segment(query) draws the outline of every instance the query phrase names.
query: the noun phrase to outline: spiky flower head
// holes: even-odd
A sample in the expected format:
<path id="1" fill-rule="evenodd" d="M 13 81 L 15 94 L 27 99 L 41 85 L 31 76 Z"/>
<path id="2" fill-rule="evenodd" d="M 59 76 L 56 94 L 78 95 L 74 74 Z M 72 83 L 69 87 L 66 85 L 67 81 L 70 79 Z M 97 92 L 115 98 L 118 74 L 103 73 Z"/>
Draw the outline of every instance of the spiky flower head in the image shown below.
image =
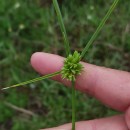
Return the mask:
<path id="1" fill-rule="evenodd" d="M 76 76 L 80 74 L 82 73 L 80 72 L 84 69 L 83 68 L 82 64 L 79 63 L 81 58 L 80 52 L 79 54 L 76 50 L 73 54 L 74 55 L 70 54 L 64 61 L 64 65 L 61 72 L 62 74 L 62 78 L 64 79 L 71 80 L 69 81 L 75 80 Z"/>

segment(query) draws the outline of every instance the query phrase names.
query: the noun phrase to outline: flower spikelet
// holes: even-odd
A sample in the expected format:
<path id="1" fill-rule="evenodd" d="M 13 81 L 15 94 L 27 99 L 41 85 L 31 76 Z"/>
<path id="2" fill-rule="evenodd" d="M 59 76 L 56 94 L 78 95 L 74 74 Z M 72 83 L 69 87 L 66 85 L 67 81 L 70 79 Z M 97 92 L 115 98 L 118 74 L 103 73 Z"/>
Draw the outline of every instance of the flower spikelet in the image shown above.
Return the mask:
<path id="1" fill-rule="evenodd" d="M 76 50 L 73 54 L 74 55 L 70 54 L 64 61 L 64 65 L 61 72 L 62 74 L 62 78 L 64 79 L 71 80 L 69 81 L 75 80 L 76 76 L 80 74 L 82 73 L 80 72 L 84 69 L 83 68 L 82 64 L 79 63 L 81 58 L 80 53 L 79 54 Z"/>

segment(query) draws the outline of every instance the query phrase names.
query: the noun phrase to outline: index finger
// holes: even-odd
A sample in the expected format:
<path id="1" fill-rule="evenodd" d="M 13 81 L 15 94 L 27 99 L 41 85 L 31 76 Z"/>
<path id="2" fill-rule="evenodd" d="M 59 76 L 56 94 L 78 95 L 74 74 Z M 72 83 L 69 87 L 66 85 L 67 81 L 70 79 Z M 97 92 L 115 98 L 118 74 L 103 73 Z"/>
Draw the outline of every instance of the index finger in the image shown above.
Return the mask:
<path id="1" fill-rule="evenodd" d="M 127 72 L 115 70 L 93 65 L 92 64 L 84 63 L 82 61 L 83 67 L 84 65 L 84 70 L 81 75 L 77 77 L 76 84 L 76 89 L 77 89 L 83 92 L 89 93 L 107 105 L 108 105 L 113 108 L 121 111 L 125 111 L 129 106 L 130 104 L 130 74 Z M 45 53 L 38 52 L 34 54 L 33 54 L 31 59 L 31 63 L 35 70 L 44 75 L 50 73 L 61 70 L 61 69 L 63 65 L 64 58 L 56 55 Z M 59 75 L 58 77 L 54 78 L 54 79 L 59 81 L 68 86 L 71 84 L 68 81 L 64 80 L 63 81 Z"/>

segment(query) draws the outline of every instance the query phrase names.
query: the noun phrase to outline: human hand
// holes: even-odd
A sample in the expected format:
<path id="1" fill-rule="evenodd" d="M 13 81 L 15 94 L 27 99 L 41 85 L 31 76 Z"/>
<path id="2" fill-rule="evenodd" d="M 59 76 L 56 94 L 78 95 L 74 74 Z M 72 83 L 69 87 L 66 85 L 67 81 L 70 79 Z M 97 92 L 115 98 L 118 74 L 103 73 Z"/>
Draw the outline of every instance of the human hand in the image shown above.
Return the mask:
<path id="1" fill-rule="evenodd" d="M 111 117 L 107 118 L 98 119 L 87 121 L 77 122 L 76 125 L 76 130 L 129 130 L 130 128 L 130 73 L 122 71 L 115 70 L 97 66 L 82 62 L 83 66 L 84 66 L 84 70 L 81 75 L 77 77 L 76 84 L 76 89 L 85 93 L 89 93 L 90 94 L 105 104 L 114 109 L 123 112 L 124 114 Z M 63 63 L 64 58 L 61 57 L 56 55 L 45 53 L 38 52 L 34 54 L 33 54 L 31 58 L 31 63 L 34 69 L 38 72 L 44 75 L 47 74 L 55 72 L 61 70 Z M 65 125 L 48 129 L 44 129 L 47 130 L 71 130 L 71 124 L 67 124 Z M 70 82 L 64 80 L 59 76 L 57 76 L 53 78 L 53 79 L 63 83 L 64 84 L 68 86 L 70 86 Z"/>

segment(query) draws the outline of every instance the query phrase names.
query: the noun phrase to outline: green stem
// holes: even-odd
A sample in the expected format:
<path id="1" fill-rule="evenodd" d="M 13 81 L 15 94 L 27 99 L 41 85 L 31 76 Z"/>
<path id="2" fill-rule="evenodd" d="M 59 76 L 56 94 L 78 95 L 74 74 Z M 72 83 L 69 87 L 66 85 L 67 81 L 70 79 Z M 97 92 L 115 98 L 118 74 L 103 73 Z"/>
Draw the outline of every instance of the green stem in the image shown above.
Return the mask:
<path id="1" fill-rule="evenodd" d="M 107 20 L 115 8 L 117 4 L 119 1 L 120 0 L 115 0 L 108 11 L 104 18 L 103 18 L 95 32 L 89 41 L 84 49 L 81 54 L 81 58 L 83 58 L 85 54 L 88 50 L 91 45 L 94 41 L 101 30 L 105 24 Z"/>
<path id="2" fill-rule="evenodd" d="M 67 57 L 70 53 L 70 47 L 69 42 L 66 31 L 63 21 L 63 20 L 59 6 L 57 0 L 53 0 L 53 2 L 57 15 L 60 26 L 64 40 L 65 48 Z"/>
<path id="3" fill-rule="evenodd" d="M 35 82 L 45 79 L 53 77 L 61 73 L 61 71 L 58 71 L 44 76 L 43 76 L 30 80 L 24 82 L 14 85 L 7 87 L 3 88 L 2 90 L 3 90 L 16 87 L 23 85 L 24 85 Z"/>
<path id="4" fill-rule="evenodd" d="M 76 118 L 75 120 L 75 115 L 76 109 L 75 111 L 76 106 L 75 93 L 75 82 L 76 81 L 72 80 L 72 130 L 75 130 L 75 122 Z"/>

